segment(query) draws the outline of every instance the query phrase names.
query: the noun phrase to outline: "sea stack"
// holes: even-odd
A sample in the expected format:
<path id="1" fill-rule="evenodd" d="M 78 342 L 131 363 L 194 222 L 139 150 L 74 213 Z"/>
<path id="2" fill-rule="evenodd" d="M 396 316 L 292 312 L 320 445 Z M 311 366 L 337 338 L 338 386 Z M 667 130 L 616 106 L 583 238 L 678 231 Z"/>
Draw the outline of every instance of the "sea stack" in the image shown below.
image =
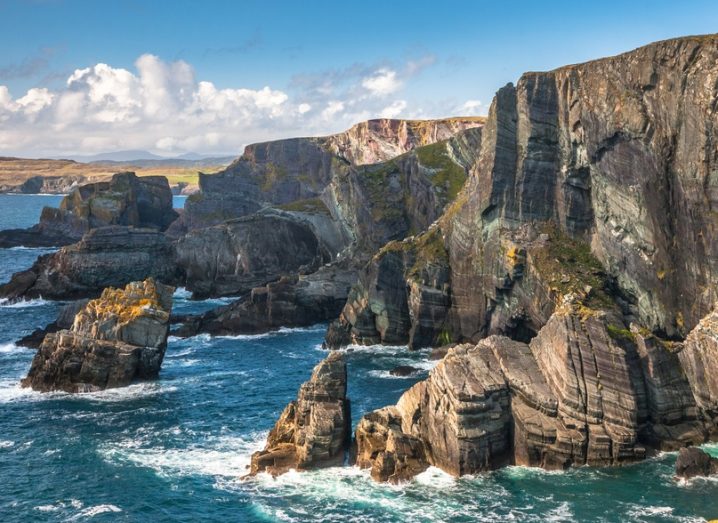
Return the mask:
<path id="1" fill-rule="evenodd" d="M 264 471 L 278 476 L 292 469 L 305 470 L 342 464 L 351 435 L 351 422 L 349 402 L 346 396 L 347 376 L 346 364 L 342 354 L 338 352 L 333 352 L 314 368 L 311 379 L 300 387 L 297 400 L 288 404 L 270 433 L 264 450 L 254 453 L 251 460 L 251 476 Z"/>
<path id="2" fill-rule="evenodd" d="M 166 348 L 174 288 L 148 280 L 130 283 L 124 289 L 106 288 L 99 299 L 89 301 L 76 315 L 71 328 L 46 335 L 34 359 L 28 375 L 22 382 L 22 386 L 43 392 L 58 390 L 69 392 L 89 392 L 130 385 L 133 381 L 157 378 Z"/>

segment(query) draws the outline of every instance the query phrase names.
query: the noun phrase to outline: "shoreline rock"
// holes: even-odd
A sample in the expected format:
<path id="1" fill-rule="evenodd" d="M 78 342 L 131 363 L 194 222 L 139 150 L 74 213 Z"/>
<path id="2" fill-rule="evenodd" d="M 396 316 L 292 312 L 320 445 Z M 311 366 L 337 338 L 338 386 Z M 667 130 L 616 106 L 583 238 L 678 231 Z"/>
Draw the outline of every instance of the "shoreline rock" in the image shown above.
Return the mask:
<path id="1" fill-rule="evenodd" d="M 301 386 L 296 400 L 289 403 L 270 433 L 264 450 L 254 453 L 251 459 L 250 476 L 266 471 L 275 476 L 285 473 L 291 469 L 306 470 L 342 464 L 351 439 L 351 419 L 349 401 L 346 396 L 347 376 L 346 364 L 343 355 L 337 352 L 332 352 L 314 368 L 311 379 Z"/>
<path id="2" fill-rule="evenodd" d="M 76 314 L 71 328 L 57 331 L 46 336 L 34 358 L 27 376 L 21 383 L 23 387 L 28 387 L 41 392 L 60 390 L 67 392 L 89 392 L 130 385 L 133 381 L 157 378 L 166 348 L 174 288 L 148 280 L 130 283 L 123 289 L 106 288 L 99 299 L 89 301 Z"/>

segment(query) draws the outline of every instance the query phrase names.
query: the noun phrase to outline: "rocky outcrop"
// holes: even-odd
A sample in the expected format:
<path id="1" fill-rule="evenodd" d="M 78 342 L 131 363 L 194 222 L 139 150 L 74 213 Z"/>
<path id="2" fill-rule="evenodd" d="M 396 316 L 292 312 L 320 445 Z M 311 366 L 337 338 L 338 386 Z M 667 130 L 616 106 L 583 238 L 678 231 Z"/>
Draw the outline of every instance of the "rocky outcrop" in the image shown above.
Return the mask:
<path id="1" fill-rule="evenodd" d="M 680 448 L 675 467 L 676 478 L 689 479 L 696 477 L 706 477 L 718 473 L 718 459 L 712 457 L 704 451 L 696 447 Z"/>
<path id="2" fill-rule="evenodd" d="M 484 124 L 484 117 L 458 117 L 432 120 L 411 120 L 379 119 L 369 120 L 355 125 L 349 130 L 320 139 L 323 145 L 339 157 L 355 165 L 362 165 L 380 163 L 399 156 L 416 148 L 446 140 L 467 129 L 479 127 Z"/>
<path id="3" fill-rule="evenodd" d="M 467 166 L 471 163 L 472 154 L 480 140 L 480 128 L 466 130 L 449 140 L 418 148 L 400 158 L 380 164 L 349 168 L 345 175 L 334 179 L 321 199 L 295 201 L 281 206 L 281 216 L 306 223 L 325 246 L 333 263 L 312 276 L 291 276 L 262 288 L 255 288 L 249 298 L 237 303 L 228 311 L 225 307 L 207 315 L 199 321 L 211 332 L 230 332 L 228 328 L 236 328 L 235 333 L 253 331 L 261 325 L 298 326 L 336 319 L 346 299 L 348 290 L 345 282 L 355 283 L 357 270 L 386 240 L 405 237 L 411 231 L 428 227 L 455 196 L 465 179 Z M 431 300 L 440 298 L 446 273 L 434 268 L 430 260 L 418 260 L 409 267 L 416 266 L 415 276 L 425 278 L 426 283 L 416 286 L 412 305 L 422 321 L 414 336 L 422 344 L 430 344 L 435 336 L 431 328 L 435 321 Z M 206 250 L 187 249 L 190 256 L 201 256 L 201 260 L 215 260 L 223 251 L 214 240 Z M 262 211 L 251 219 L 264 224 L 278 211 Z M 434 255 L 425 251 L 438 245 L 433 235 L 418 257 Z M 200 238 L 211 237 L 210 229 L 201 229 L 187 236 Z M 226 256 L 228 270 L 234 271 L 235 261 Z M 188 273 L 188 286 L 193 279 Z M 285 247 L 291 248 L 291 241 Z"/>
<path id="4" fill-rule="evenodd" d="M 315 235 L 311 227 L 302 221 L 279 215 L 257 214 L 208 228 L 192 231 L 180 239 L 177 244 L 178 263 L 184 268 L 187 278 L 187 288 L 192 291 L 195 297 L 238 295 L 293 273 L 311 273 L 330 259 L 330 254 Z"/>
<path id="5" fill-rule="evenodd" d="M 674 449 L 706 441 L 716 426 L 710 412 L 700 410 L 689 385 L 691 372 L 682 370 L 679 355 L 686 349 L 636 328 L 626 329 L 619 311 L 596 311 L 567 298 L 528 344 L 495 335 L 474 343 L 452 347 L 426 380 L 418 383 L 402 395 L 397 405 L 367 414 L 357 426 L 357 464 L 372 470 L 372 476 L 379 481 L 402 481 L 433 465 L 457 476 L 496 468 L 509 463 L 557 470 L 579 465 L 610 466 L 641 460 L 657 449 Z M 698 326 L 688 339 L 705 335 Z M 707 331 L 709 321 L 700 322 Z"/>
<path id="6" fill-rule="evenodd" d="M 18 245 L 38 246 L 67 245 L 81 239 L 84 234 L 93 229 L 113 225 L 119 225 L 158 229 L 164 231 L 178 216 L 172 205 L 172 195 L 166 177 L 157 176 L 137 177 L 133 172 L 115 174 L 110 181 L 87 184 L 77 187 L 61 201 L 60 208 L 44 207 L 38 224 L 27 230 L 14 230 L 0 231 L 0 247 L 10 247 Z"/>
<path id="7" fill-rule="evenodd" d="M 251 460 L 251 476 L 264 471 L 277 476 L 291 469 L 304 470 L 342 464 L 350 438 L 351 424 L 349 401 L 346 397 L 347 376 L 346 365 L 341 353 L 333 352 L 315 367 L 311 379 L 301 386 L 296 400 L 288 404 L 270 433 L 264 450 L 254 453 Z"/>
<path id="8" fill-rule="evenodd" d="M 338 315 L 346 301 L 347 295 L 352 284 L 356 279 L 356 271 L 345 264 L 333 264 L 321 268 L 312 274 L 287 276 L 265 286 L 252 289 L 249 295 L 229 305 L 212 310 L 198 317 L 182 318 L 183 326 L 173 333 L 180 336 L 190 336 L 205 332 L 215 335 L 248 334 L 262 333 L 284 327 L 304 327 L 330 321 Z"/>
<path id="9" fill-rule="evenodd" d="M 22 385 L 43 392 L 58 390 L 69 392 L 87 392 L 128 385 L 134 381 L 154 378 L 158 375 L 166 347 L 173 289 L 149 279 L 143 282 L 134 282 L 121 289 L 106 288 L 100 298 L 89 302 L 77 313 L 71 328 L 47 335 L 33 360 L 28 376 L 22 381 Z"/>
<path id="10" fill-rule="evenodd" d="M 61 307 L 58 316 L 55 321 L 42 328 L 38 328 L 18 341 L 17 345 L 29 348 L 38 349 L 48 334 L 54 333 L 60 330 L 66 330 L 71 328 L 74 322 L 74 319 L 78 312 L 86 306 L 89 300 L 85 299 L 81 299 L 69 303 Z"/>
<path id="11" fill-rule="evenodd" d="M 715 370 L 718 369 L 718 304 L 716 309 L 701 320 L 686 338 L 685 343 L 678 347 L 677 353 L 682 373 L 687 379 L 695 401 L 705 417 L 711 420 L 715 426 L 718 421 L 718 377 Z"/>
<path id="12" fill-rule="evenodd" d="M 87 233 L 80 242 L 62 248 L 54 253 L 40 256 L 30 269 L 14 274 L 10 282 L 0 285 L 0 297 L 11 299 L 44 297 L 59 300 L 98 296 L 104 288 L 123 286 L 130 282 L 142 280 L 150 277 L 167 284 L 174 284 L 182 280 L 182 273 L 177 267 L 175 249 L 164 234 L 155 229 L 139 229 L 131 227 L 114 226 L 94 229 Z"/>

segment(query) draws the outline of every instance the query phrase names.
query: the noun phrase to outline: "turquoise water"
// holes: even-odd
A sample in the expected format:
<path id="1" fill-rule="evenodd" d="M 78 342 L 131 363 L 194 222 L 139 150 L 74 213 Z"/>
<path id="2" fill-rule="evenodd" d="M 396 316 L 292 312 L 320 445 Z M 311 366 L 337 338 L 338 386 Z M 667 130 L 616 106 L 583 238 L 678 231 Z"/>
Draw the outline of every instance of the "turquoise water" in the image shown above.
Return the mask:
<path id="1" fill-rule="evenodd" d="M 718 482 L 704 479 L 678 485 L 672 478 L 675 454 L 666 454 L 638 465 L 617 469 L 577 469 L 561 474 L 518 467 L 456 480 L 432 468 L 407 486 L 376 485 L 365 472 L 349 466 L 308 473 L 291 473 L 276 479 L 265 476 L 243 482 L 250 454 L 259 448 L 280 412 L 325 353 L 320 348 L 325 326 L 282 331 L 268 335 L 225 338 L 198 337 L 182 340 L 171 338 L 159 381 L 94 394 L 78 395 L 34 393 L 17 387 L 29 366 L 34 352 L 14 346 L 13 340 L 54 318 L 58 304 L 37 300 L 0 308 L 0 522 L 56 521 L 145 522 L 237 521 L 241 522 L 308 521 L 398 522 L 541 521 L 665 522 L 672 521 L 703 521 L 705 516 L 718 517 Z M 368 410 L 395 402 L 405 388 L 425 375 L 432 366 L 423 353 L 409 354 L 401 347 L 369 347 L 348 352 L 353 421 Z M 0 228 L 32 225 L 52 196 L 0 196 Z M 0 279 L 31 264 L 41 249 L 0 249 Z M 185 291 L 176 292 L 176 312 L 199 311 L 221 302 L 189 302 Z M 420 375 L 410 378 L 392 378 L 387 371 L 403 363 L 422 368 Z M 718 446 L 708 448 L 718 456 Z"/>

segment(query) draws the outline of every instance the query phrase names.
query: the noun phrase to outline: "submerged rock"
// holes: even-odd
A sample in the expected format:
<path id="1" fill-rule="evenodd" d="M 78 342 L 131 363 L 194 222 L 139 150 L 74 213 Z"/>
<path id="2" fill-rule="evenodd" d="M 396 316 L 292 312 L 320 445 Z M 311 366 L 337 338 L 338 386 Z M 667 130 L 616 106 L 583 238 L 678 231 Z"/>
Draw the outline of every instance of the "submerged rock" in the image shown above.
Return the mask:
<path id="1" fill-rule="evenodd" d="M 704 451 L 695 447 L 681 448 L 675 465 L 675 473 L 677 478 L 688 479 L 701 476 L 706 477 L 718 473 L 718 459 L 714 458 Z"/>
<path id="2" fill-rule="evenodd" d="M 58 390 L 69 392 L 87 392 L 128 385 L 134 381 L 156 378 L 165 353 L 174 288 L 149 280 L 131 283 L 123 289 L 106 288 L 99 299 L 89 301 L 76 315 L 71 328 L 47 335 L 34 358 L 28 376 L 22 380 L 22 386 L 43 392 Z"/>
<path id="3" fill-rule="evenodd" d="M 296 400 L 289 403 L 270 433 L 264 450 L 254 453 L 251 460 L 251 475 L 266 471 L 274 475 L 282 474 L 291 469 L 304 470 L 342 464 L 347 450 L 351 432 L 351 422 L 349 402 L 346 396 L 347 378 L 346 364 L 342 354 L 338 352 L 333 352 L 315 367 L 311 379 L 301 386 Z"/>

